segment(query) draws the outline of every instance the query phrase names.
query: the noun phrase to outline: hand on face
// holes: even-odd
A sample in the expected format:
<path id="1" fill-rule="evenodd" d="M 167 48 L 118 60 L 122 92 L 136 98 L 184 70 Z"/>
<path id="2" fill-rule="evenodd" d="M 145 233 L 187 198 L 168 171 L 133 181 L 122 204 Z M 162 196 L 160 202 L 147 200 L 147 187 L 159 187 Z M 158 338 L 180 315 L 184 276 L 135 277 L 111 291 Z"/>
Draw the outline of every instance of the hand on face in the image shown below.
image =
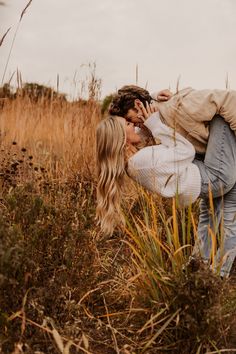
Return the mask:
<path id="1" fill-rule="evenodd" d="M 135 124 L 135 126 L 139 126 L 142 125 L 149 116 L 158 110 L 157 106 L 150 104 L 147 101 L 145 107 L 144 105 L 140 100 L 136 100 L 135 103 L 135 108 L 133 109 L 129 109 L 128 113 L 126 115 L 126 120 Z"/>
<path id="2" fill-rule="evenodd" d="M 144 104 L 140 101 L 138 101 L 137 104 L 139 107 L 141 111 L 141 114 L 140 119 L 141 117 L 143 122 L 151 116 L 154 112 L 158 111 L 158 110 L 157 106 L 150 104 L 146 101 L 146 105 L 144 107 Z"/>

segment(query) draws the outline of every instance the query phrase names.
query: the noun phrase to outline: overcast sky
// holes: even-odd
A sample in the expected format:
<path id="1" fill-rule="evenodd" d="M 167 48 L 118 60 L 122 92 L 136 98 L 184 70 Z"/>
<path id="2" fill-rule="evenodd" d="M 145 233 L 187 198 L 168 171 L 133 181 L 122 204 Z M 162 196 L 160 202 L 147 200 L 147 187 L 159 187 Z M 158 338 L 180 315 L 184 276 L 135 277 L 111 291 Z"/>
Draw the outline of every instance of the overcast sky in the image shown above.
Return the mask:
<path id="1" fill-rule="evenodd" d="M 236 0 L 230 0 L 63 0 L 33 0 L 21 22 L 7 70 L 5 81 L 9 80 L 13 72 L 18 68 L 22 75 L 23 81 L 36 82 L 55 87 L 58 73 L 60 77 L 60 90 L 74 96 L 80 91 L 81 83 L 89 74 L 88 64 L 96 62 L 96 75 L 102 79 L 102 97 L 125 84 L 136 83 L 136 65 L 138 65 L 138 85 L 147 86 L 150 91 L 168 87 L 174 89 L 180 75 L 180 87 L 191 86 L 195 88 L 225 88 L 226 77 L 228 72 L 230 88 L 236 88 Z M 0 6 L 0 38 L 11 25 L 11 30 L 0 48 L 0 79 L 1 79 L 18 20 L 28 0 L 5 0 L 6 6 Z"/>

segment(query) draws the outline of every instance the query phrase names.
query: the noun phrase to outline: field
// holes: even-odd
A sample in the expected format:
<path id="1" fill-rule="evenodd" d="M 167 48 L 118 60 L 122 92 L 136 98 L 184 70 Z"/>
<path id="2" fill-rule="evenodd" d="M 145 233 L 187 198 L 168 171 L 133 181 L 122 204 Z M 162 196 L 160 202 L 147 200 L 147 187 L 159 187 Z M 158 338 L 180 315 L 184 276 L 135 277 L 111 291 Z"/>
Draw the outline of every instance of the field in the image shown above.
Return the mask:
<path id="1" fill-rule="evenodd" d="M 222 280 L 201 262 L 196 268 L 186 265 L 196 235 L 198 204 L 186 210 L 179 210 L 175 200 L 165 201 L 142 190 L 137 186 L 129 185 L 133 193 L 127 194 L 123 208 L 127 226 L 120 226 L 113 235 L 109 237 L 101 233 L 95 219 L 96 196 L 95 133 L 97 123 L 102 119 L 101 105 L 94 95 L 90 99 L 70 102 L 58 97 L 41 97 L 35 101 L 30 95 L 20 94 L 13 97 L 1 99 L 0 112 L 0 312 L 0 353 L 65 353 L 121 354 L 153 353 L 192 354 L 236 352 L 236 323 L 235 318 L 236 302 L 235 279 Z M 212 234 L 216 244 L 219 235 Z"/>

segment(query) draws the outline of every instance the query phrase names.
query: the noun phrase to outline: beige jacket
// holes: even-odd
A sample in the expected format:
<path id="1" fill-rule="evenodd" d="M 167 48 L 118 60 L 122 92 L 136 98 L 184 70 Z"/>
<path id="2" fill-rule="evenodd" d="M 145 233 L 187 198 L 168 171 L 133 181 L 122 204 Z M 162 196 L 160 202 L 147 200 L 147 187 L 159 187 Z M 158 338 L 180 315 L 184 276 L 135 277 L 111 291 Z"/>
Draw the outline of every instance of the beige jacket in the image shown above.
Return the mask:
<path id="1" fill-rule="evenodd" d="M 167 102 L 159 102 L 158 105 L 161 118 L 165 124 L 175 129 L 192 143 L 198 153 L 204 153 L 206 149 L 209 133 L 209 121 L 217 114 L 221 115 L 230 125 L 231 129 L 236 132 L 236 91 L 230 90 L 195 90 L 191 88 L 187 88 L 180 91 L 176 94 Z M 154 93 L 152 98 L 156 98 Z"/>

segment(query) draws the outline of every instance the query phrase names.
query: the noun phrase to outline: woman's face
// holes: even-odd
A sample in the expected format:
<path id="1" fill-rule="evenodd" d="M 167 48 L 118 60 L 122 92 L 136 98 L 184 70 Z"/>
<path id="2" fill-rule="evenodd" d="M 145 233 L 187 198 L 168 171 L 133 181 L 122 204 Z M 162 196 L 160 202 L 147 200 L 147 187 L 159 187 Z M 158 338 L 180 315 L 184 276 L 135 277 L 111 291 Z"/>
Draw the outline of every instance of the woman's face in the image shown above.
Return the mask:
<path id="1" fill-rule="evenodd" d="M 126 139 L 126 142 L 129 144 L 135 144 L 133 145 L 140 143 L 141 141 L 140 135 L 136 133 L 135 129 L 134 124 L 125 120 Z"/>

